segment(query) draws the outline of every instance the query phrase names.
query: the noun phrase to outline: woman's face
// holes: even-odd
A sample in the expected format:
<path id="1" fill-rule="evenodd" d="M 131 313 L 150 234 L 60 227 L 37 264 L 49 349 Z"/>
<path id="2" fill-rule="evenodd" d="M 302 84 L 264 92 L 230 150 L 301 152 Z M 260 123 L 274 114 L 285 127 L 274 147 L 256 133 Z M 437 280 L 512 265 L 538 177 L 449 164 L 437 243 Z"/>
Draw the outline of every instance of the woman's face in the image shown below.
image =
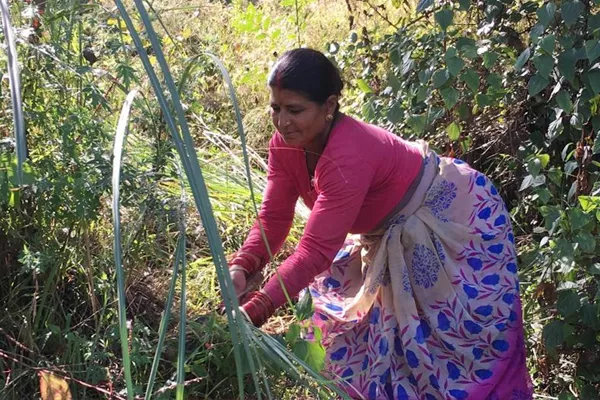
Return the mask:
<path id="1" fill-rule="evenodd" d="M 282 136 L 285 142 L 290 145 L 309 147 L 320 135 L 324 133 L 330 123 L 327 119 L 327 115 L 333 115 L 337 101 L 337 96 L 331 96 L 323 105 L 310 100 L 304 95 L 294 91 L 274 87 L 270 87 L 270 98 L 271 114 L 273 123 Z"/>

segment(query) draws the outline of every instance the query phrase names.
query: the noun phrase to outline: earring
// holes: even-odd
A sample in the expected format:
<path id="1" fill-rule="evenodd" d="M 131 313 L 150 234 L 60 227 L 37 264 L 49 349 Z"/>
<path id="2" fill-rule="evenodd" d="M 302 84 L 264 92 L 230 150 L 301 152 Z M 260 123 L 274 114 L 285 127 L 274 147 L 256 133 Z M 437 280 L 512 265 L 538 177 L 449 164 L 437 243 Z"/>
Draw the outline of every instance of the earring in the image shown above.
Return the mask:
<path id="1" fill-rule="evenodd" d="M 326 117 L 327 122 L 328 121 L 332 121 L 333 120 L 333 116 L 332 114 L 328 114 Z"/>

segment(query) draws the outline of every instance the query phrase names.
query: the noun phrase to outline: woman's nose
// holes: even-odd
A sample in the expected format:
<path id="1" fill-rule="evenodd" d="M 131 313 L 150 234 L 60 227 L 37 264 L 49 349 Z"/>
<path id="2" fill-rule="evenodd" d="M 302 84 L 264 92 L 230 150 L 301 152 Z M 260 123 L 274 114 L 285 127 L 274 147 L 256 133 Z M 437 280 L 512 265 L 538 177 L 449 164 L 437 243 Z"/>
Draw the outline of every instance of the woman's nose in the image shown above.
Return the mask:
<path id="1" fill-rule="evenodd" d="M 290 120 L 288 117 L 281 114 L 280 113 L 278 123 L 280 127 L 285 127 L 290 125 Z"/>

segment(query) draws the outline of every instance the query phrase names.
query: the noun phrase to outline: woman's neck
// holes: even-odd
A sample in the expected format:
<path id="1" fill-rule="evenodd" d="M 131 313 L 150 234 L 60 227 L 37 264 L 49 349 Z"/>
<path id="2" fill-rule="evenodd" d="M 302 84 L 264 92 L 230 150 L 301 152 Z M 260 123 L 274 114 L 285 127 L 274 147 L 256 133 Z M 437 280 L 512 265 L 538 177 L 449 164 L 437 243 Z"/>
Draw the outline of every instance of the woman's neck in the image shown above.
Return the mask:
<path id="1" fill-rule="evenodd" d="M 336 112 L 332 121 L 328 125 L 322 134 L 318 135 L 313 142 L 310 143 L 305 146 L 304 147 L 305 152 L 312 154 L 321 155 L 325 148 L 328 141 L 329 136 L 335 124 L 338 120 L 341 115 L 341 112 Z"/>

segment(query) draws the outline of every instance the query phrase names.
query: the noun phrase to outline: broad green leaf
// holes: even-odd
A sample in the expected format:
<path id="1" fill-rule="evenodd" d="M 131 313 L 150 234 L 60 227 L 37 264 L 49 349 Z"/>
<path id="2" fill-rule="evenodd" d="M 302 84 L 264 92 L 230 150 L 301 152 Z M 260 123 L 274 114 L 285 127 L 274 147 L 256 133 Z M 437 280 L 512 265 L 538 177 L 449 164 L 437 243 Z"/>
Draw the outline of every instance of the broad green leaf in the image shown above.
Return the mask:
<path id="1" fill-rule="evenodd" d="M 426 115 L 428 124 L 431 124 L 444 116 L 446 112 L 445 112 L 444 108 L 440 108 L 432 107 L 427 113 Z"/>
<path id="2" fill-rule="evenodd" d="M 476 97 L 476 102 L 478 106 L 478 107 L 483 108 L 490 105 L 491 103 L 489 96 L 485 94 L 477 94 Z"/>
<path id="3" fill-rule="evenodd" d="M 548 78 L 554 66 L 554 60 L 552 56 L 546 54 L 542 54 L 533 58 L 533 62 L 539 74 L 546 78 Z"/>
<path id="4" fill-rule="evenodd" d="M 561 222 L 563 215 L 560 209 L 555 206 L 550 205 L 548 206 L 544 206 L 540 207 L 540 211 L 544 219 L 544 226 L 547 231 L 551 231 L 555 225 Z"/>
<path id="5" fill-rule="evenodd" d="M 575 327 L 571 324 L 567 323 L 566 322 L 563 328 L 563 329 L 565 340 L 568 344 L 569 342 L 569 340 L 574 340 L 573 335 L 575 331 Z"/>
<path id="6" fill-rule="evenodd" d="M 572 243 L 561 236 L 557 241 L 556 246 L 554 249 L 555 256 L 558 262 L 559 267 L 559 271 L 564 274 L 570 273 L 573 269 L 575 265 L 574 256 L 574 248 Z"/>
<path id="7" fill-rule="evenodd" d="M 596 39 L 592 39 L 585 42 L 585 45 L 586 55 L 589 61 L 591 62 L 595 61 L 599 56 L 600 58 L 600 40 Z"/>
<path id="8" fill-rule="evenodd" d="M 367 94 L 372 93 L 372 91 L 368 84 L 362 79 L 358 79 L 357 81 L 357 85 L 360 90 L 364 93 Z"/>
<path id="9" fill-rule="evenodd" d="M 595 13 L 597 14 L 592 14 L 588 16 L 588 28 L 589 32 L 594 34 L 598 32 L 600 29 L 600 13 Z"/>
<path id="10" fill-rule="evenodd" d="M 435 13 L 435 19 L 436 21 L 440 26 L 444 32 L 446 32 L 449 26 L 452 24 L 454 15 L 453 10 L 449 8 L 445 8 Z"/>
<path id="11" fill-rule="evenodd" d="M 502 87 L 502 78 L 499 74 L 495 73 L 490 73 L 487 78 L 487 81 L 491 89 L 496 90 L 500 90 Z"/>
<path id="12" fill-rule="evenodd" d="M 434 1 L 435 0 L 419 0 L 418 4 L 417 5 L 417 13 L 420 13 L 424 11 L 428 8 L 433 5 Z"/>
<path id="13" fill-rule="evenodd" d="M 575 67 L 578 60 L 576 50 L 572 49 L 568 49 L 561 53 L 558 58 L 558 68 L 561 73 L 565 78 L 571 82 L 573 82 L 575 78 Z"/>
<path id="14" fill-rule="evenodd" d="M 540 160 L 537 157 L 530 160 L 527 165 L 527 171 L 534 177 L 538 176 L 542 169 L 542 164 Z"/>
<path id="15" fill-rule="evenodd" d="M 397 92 L 402 86 L 402 84 L 398 78 L 393 72 L 394 71 L 390 70 L 387 75 L 387 86 L 389 86 L 395 92 Z"/>
<path id="16" fill-rule="evenodd" d="M 530 96 L 534 96 L 538 94 L 547 87 L 550 83 L 548 79 L 539 74 L 535 74 L 529 81 L 528 86 L 528 91 Z"/>
<path id="17" fill-rule="evenodd" d="M 596 137 L 595 137 L 592 149 L 593 154 L 595 155 L 600 153 L 600 134 L 596 134 Z"/>
<path id="18" fill-rule="evenodd" d="M 450 140 L 455 141 L 459 139 L 462 129 L 460 125 L 455 122 L 452 122 L 446 129 L 446 131 Z"/>
<path id="19" fill-rule="evenodd" d="M 548 176 L 551 181 L 558 186 L 562 185 L 562 180 L 564 176 L 564 173 L 561 168 L 553 167 L 551 167 L 548 171 Z"/>
<path id="20" fill-rule="evenodd" d="M 407 74 L 414 69 L 415 63 L 415 62 L 412 58 L 412 52 L 407 52 L 402 56 L 401 75 L 405 75 Z"/>
<path id="21" fill-rule="evenodd" d="M 600 70 L 596 69 L 583 74 L 582 79 L 588 89 L 592 92 L 594 96 L 600 94 Z M 581 105 L 581 100 L 580 103 Z"/>
<path id="22" fill-rule="evenodd" d="M 474 70 L 470 68 L 468 68 L 462 73 L 461 78 L 467 85 L 471 91 L 475 94 L 479 92 L 479 88 L 480 80 L 479 74 Z"/>
<path id="23" fill-rule="evenodd" d="M 530 32 L 530 36 L 531 40 L 533 43 L 537 43 L 539 38 L 545 31 L 545 27 L 544 25 L 540 23 L 536 23 L 532 28 Z"/>
<path id="24" fill-rule="evenodd" d="M 407 119 L 407 123 L 414 132 L 418 134 L 422 134 L 425 130 L 427 121 L 427 118 L 425 114 L 419 114 L 417 115 L 412 115 Z"/>
<path id="25" fill-rule="evenodd" d="M 445 69 L 435 71 L 432 77 L 433 85 L 433 87 L 437 89 L 438 88 L 442 87 L 450 79 L 450 75 L 449 71 Z"/>
<path id="26" fill-rule="evenodd" d="M 550 123 L 547 134 L 546 136 L 551 142 L 563 132 L 564 128 L 562 120 L 562 117 L 558 116 L 552 123 Z"/>
<path id="27" fill-rule="evenodd" d="M 559 320 L 554 320 L 544 326 L 542 335 L 544 340 L 544 344 L 546 348 L 550 351 L 554 351 L 557 347 L 563 343 L 565 338 L 564 333 L 564 322 Z"/>
<path id="28" fill-rule="evenodd" d="M 561 8 L 560 12 L 565 24 L 569 27 L 576 23 L 579 17 L 584 10 L 584 6 L 582 2 L 578 0 L 571 0 L 564 2 Z"/>
<path id="29" fill-rule="evenodd" d="M 322 370 L 324 366 L 325 358 L 325 350 L 321 343 L 314 341 L 308 341 L 300 339 L 293 347 L 294 352 L 300 359 L 308 364 L 313 370 L 318 372 Z"/>
<path id="30" fill-rule="evenodd" d="M 556 39 L 554 34 L 551 34 L 546 36 L 539 41 L 539 45 L 547 54 L 552 55 L 554 51 Z"/>
<path id="31" fill-rule="evenodd" d="M 297 319 L 301 321 L 309 319 L 313 314 L 313 306 L 312 297 L 308 289 L 300 299 L 296 305 L 296 315 Z"/>
<path id="32" fill-rule="evenodd" d="M 537 157 L 537 159 L 539 159 L 543 168 L 545 169 L 548 165 L 550 160 L 550 155 L 548 154 L 539 154 Z"/>
<path id="33" fill-rule="evenodd" d="M 431 66 L 422 70 L 421 69 L 418 73 L 419 83 L 424 84 L 428 83 L 432 76 L 433 76 L 434 70 Z"/>
<path id="34" fill-rule="evenodd" d="M 430 96 L 432 92 L 432 88 L 425 86 L 421 86 L 418 90 L 416 95 L 415 98 L 417 103 L 425 102 Z"/>
<path id="35" fill-rule="evenodd" d="M 459 91 L 452 87 L 449 87 L 444 89 L 440 90 L 440 93 L 447 109 L 451 109 L 455 106 L 459 99 Z"/>
<path id="36" fill-rule="evenodd" d="M 490 51 L 483 54 L 484 68 L 489 69 L 495 64 L 499 57 L 498 53 L 491 51 Z"/>
<path id="37" fill-rule="evenodd" d="M 291 324 L 289 327 L 285 337 L 286 342 L 292 346 L 294 346 L 299 338 L 300 338 L 301 331 L 301 327 L 297 324 Z"/>
<path id="38" fill-rule="evenodd" d="M 581 130 L 583 127 L 583 119 L 582 115 L 576 112 L 571 115 L 570 122 L 571 129 L 572 128 L 577 130 Z"/>
<path id="39" fill-rule="evenodd" d="M 565 318 L 578 311 L 581 307 L 581 303 L 579 295 L 575 292 L 571 290 L 568 290 L 560 293 L 557 304 L 557 308 L 560 314 Z"/>
<path id="40" fill-rule="evenodd" d="M 598 317 L 598 306 L 595 304 L 586 303 L 581 307 L 582 313 L 582 320 L 585 325 L 595 330 L 600 329 L 600 320 Z"/>
<path id="41" fill-rule="evenodd" d="M 574 181 L 571 185 L 569 190 L 567 194 L 567 200 L 571 200 L 574 197 L 577 190 L 577 187 L 578 185 L 576 181 Z"/>
<path id="42" fill-rule="evenodd" d="M 515 71 L 520 71 L 529 59 L 531 54 L 531 49 L 527 48 L 518 57 L 514 66 Z"/>
<path id="43" fill-rule="evenodd" d="M 401 122 L 404 118 L 404 111 L 399 103 L 395 103 L 388 111 L 386 116 L 389 121 L 395 124 Z"/>
<path id="44" fill-rule="evenodd" d="M 571 232 L 575 233 L 585 226 L 590 220 L 587 214 L 578 208 L 570 208 L 567 212 L 569 222 L 571 227 Z"/>
<path id="45" fill-rule="evenodd" d="M 457 57 L 448 57 L 450 58 L 446 58 L 446 62 L 447 68 L 449 72 L 452 76 L 457 76 L 465 65 L 465 63 L 461 58 Z"/>
<path id="46" fill-rule="evenodd" d="M 564 170 L 567 175 L 571 175 L 578 167 L 578 165 L 577 161 L 572 160 L 565 163 L 565 165 Z"/>
<path id="47" fill-rule="evenodd" d="M 373 99 L 374 98 L 371 98 L 363 104 L 362 109 L 362 113 L 364 117 L 367 121 L 372 121 L 376 118 L 377 114 L 377 110 L 375 108 L 375 103 Z"/>
<path id="48" fill-rule="evenodd" d="M 557 10 L 556 5 L 552 2 L 540 6 L 536 13 L 538 17 L 540 23 L 544 25 L 544 26 L 548 26 L 553 19 Z"/>
<path id="49" fill-rule="evenodd" d="M 471 1 L 469 0 L 459 0 L 459 10 L 464 11 L 468 11 L 470 7 L 471 3 Z"/>
<path id="50" fill-rule="evenodd" d="M 547 204 L 552 198 L 552 192 L 550 192 L 547 188 L 543 187 L 544 188 L 538 188 L 535 193 L 537 194 L 539 199 L 543 204 Z"/>
<path id="51" fill-rule="evenodd" d="M 599 206 L 600 206 L 600 196 L 579 196 L 578 199 L 581 206 L 584 212 L 589 213 L 593 211 Z"/>
<path id="52" fill-rule="evenodd" d="M 596 248 L 596 240 L 594 236 L 590 232 L 584 231 L 580 231 L 575 238 L 576 243 L 578 243 L 580 248 L 584 253 L 593 254 Z"/>
<path id="53" fill-rule="evenodd" d="M 468 59 L 474 59 L 478 57 L 477 49 L 478 49 L 476 41 L 470 38 L 462 37 L 456 40 L 456 47 L 463 56 Z"/>
<path id="54" fill-rule="evenodd" d="M 534 179 L 535 178 L 531 175 L 527 175 L 523 180 L 519 189 L 519 191 L 523 191 L 527 189 L 532 186 Z"/>
<path id="55" fill-rule="evenodd" d="M 557 94 L 556 99 L 558 105 L 566 114 L 570 114 L 572 112 L 573 108 L 573 104 L 571 100 L 570 95 L 567 91 L 563 90 L 562 90 Z"/>
<path id="56" fill-rule="evenodd" d="M 468 121 L 470 118 L 472 114 L 472 106 L 464 102 L 462 103 L 461 103 L 457 109 L 457 110 L 459 114 L 459 119 L 463 121 Z"/>

